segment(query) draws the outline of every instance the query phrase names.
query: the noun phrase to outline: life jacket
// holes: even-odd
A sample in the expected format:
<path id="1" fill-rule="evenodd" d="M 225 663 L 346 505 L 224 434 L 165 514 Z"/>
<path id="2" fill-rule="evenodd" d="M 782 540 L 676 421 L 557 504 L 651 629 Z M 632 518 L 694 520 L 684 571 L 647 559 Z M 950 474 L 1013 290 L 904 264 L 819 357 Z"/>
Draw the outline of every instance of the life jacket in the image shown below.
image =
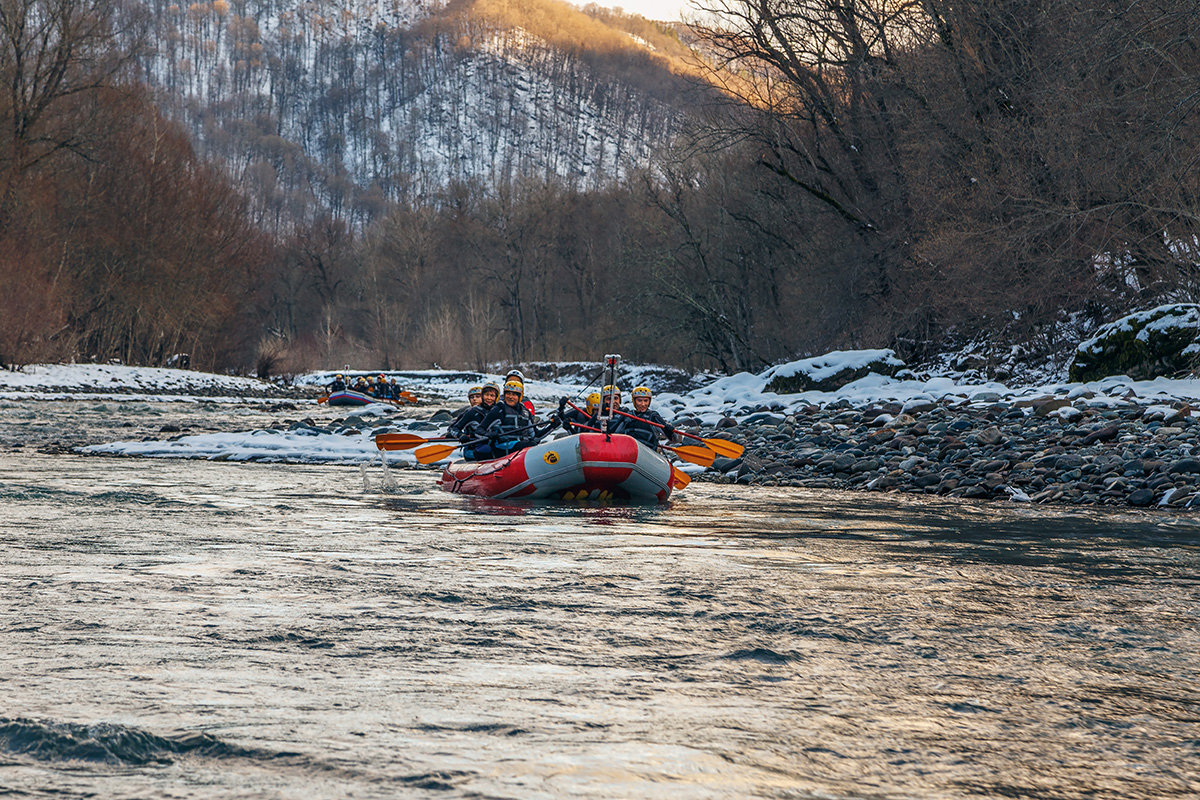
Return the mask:
<path id="1" fill-rule="evenodd" d="M 514 407 L 499 401 L 488 414 L 488 418 L 486 430 L 489 435 L 497 434 L 502 435 L 515 431 L 517 436 L 531 437 L 531 426 L 533 422 L 533 415 L 523 404 L 519 403 Z"/>
<path id="2" fill-rule="evenodd" d="M 649 423 L 666 424 L 662 417 L 655 410 L 649 409 L 643 413 L 639 413 L 635 410 L 624 412 L 632 416 L 618 416 L 620 423 L 615 432 L 628 435 L 653 448 L 657 448 L 661 429 Z"/>
<path id="3" fill-rule="evenodd" d="M 449 435 L 465 440 L 475 438 L 477 428 L 487 414 L 495 405 L 484 405 L 481 401 L 479 405 L 467 408 L 448 428 Z"/>

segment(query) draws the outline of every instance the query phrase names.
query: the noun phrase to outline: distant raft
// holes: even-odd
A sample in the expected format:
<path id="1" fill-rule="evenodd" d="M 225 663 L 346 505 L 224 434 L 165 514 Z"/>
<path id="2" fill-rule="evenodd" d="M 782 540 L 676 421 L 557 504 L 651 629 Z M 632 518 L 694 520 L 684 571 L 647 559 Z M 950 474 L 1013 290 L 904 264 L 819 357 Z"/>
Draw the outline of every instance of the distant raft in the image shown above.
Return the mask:
<path id="1" fill-rule="evenodd" d="M 439 485 L 448 492 L 500 499 L 528 498 L 532 499 L 593 500 L 613 499 L 646 502 L 666 502 L 674 486 L 672 466 L 663 456 L 629 436 L 617 434 L 582 433 L 542 443 L 501 458 L 485 461 L 456 461 L 446 467 Z"/>
<path id="2" fill-rule="evenodd" d="M 348 390 L 341 390 L 329 393 L 326 403 L 331 406 L 364 406 L 373 403 L 383 402 L 378 399 L 356 391 Z"/>

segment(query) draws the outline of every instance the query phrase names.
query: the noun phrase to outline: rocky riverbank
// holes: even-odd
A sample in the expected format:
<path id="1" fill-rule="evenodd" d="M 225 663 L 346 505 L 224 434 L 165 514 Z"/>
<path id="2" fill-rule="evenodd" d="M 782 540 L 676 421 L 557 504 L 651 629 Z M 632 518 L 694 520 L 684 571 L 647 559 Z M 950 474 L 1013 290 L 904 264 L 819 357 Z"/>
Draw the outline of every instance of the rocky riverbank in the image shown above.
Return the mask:
<path id="1" fill-rule="evenodd" d="M 918 493 L 975 499 L 1064 504 L 1200 508 L 1200 422 L 1186 403 L 1155 404 L 1132 398 L 1092 405 L 1093 394 L 1009 400 L 977 397 L 971 402 L 914 401 L 855 408 L 843 401 L 822 408 L 806 407 L 785 415 L 763 411 L 738 420 L 727 418 L 703 435 L 724 436 L 747 445 L 746 456 L 737 460 L 718 459 L 703 479 L 729 483 Z"/>

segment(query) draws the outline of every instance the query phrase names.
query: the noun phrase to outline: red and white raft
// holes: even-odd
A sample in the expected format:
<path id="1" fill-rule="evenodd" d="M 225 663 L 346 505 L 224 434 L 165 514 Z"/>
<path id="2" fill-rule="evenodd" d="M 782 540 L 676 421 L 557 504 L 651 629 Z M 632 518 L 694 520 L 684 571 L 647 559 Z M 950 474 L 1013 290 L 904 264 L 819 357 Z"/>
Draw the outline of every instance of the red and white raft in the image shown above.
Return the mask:
<path id="1" fill-rule="evenodd" d="M 542 443 L 501 458 L 485 461 L 456 461 L 447 466 L 439 483 L 444 491 L 500 499 L 526 498 L 535 499 L 547 498 L 568 500 L 611 499 L 666 502 L 673 488 L 672 466 L 663 456 L 629 436 L 617 434 L 582 433 Z"/>

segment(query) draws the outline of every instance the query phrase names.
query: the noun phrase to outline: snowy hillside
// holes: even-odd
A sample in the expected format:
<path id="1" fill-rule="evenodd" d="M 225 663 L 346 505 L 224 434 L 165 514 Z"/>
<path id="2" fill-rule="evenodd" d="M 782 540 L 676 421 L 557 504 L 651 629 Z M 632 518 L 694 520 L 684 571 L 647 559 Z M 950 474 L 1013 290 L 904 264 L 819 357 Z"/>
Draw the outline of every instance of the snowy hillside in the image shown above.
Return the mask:
<path id="1" fill-rule="evenodd" d="M 169 105 L 194 131 L 202 150 L 220 157 L 279 203 L 314 190 L 337 211 L 350 214 L 373 201 L 414 197 L 459 181 L 480 180 L 490 185 L 519 175 L 558 176 L 578 186 L 599 185 L 621 174 L 629 165 L 646 163 L 653 149 L 669 140 L 680 124 L 678 79 L 647 55 L 654 47 L 635 47 L 639 37 L 608 30 L 629 45 L 629 52 L 608 42 L 602 53 L 570 52 L 524 30 L 485 19 L 474 9 L 404 0 L 338 3 L 321 0 L 216 0 L 183 5 L 162 0 L 147 0 L 154 17 L 156 51 L 146 65 L 151 81 L 162 89 Z M 603 25 L 563 3 L 546 6 L 578 25 Z M 630 57 L 636 59 L 637 87 L 628 80 Z"/>

